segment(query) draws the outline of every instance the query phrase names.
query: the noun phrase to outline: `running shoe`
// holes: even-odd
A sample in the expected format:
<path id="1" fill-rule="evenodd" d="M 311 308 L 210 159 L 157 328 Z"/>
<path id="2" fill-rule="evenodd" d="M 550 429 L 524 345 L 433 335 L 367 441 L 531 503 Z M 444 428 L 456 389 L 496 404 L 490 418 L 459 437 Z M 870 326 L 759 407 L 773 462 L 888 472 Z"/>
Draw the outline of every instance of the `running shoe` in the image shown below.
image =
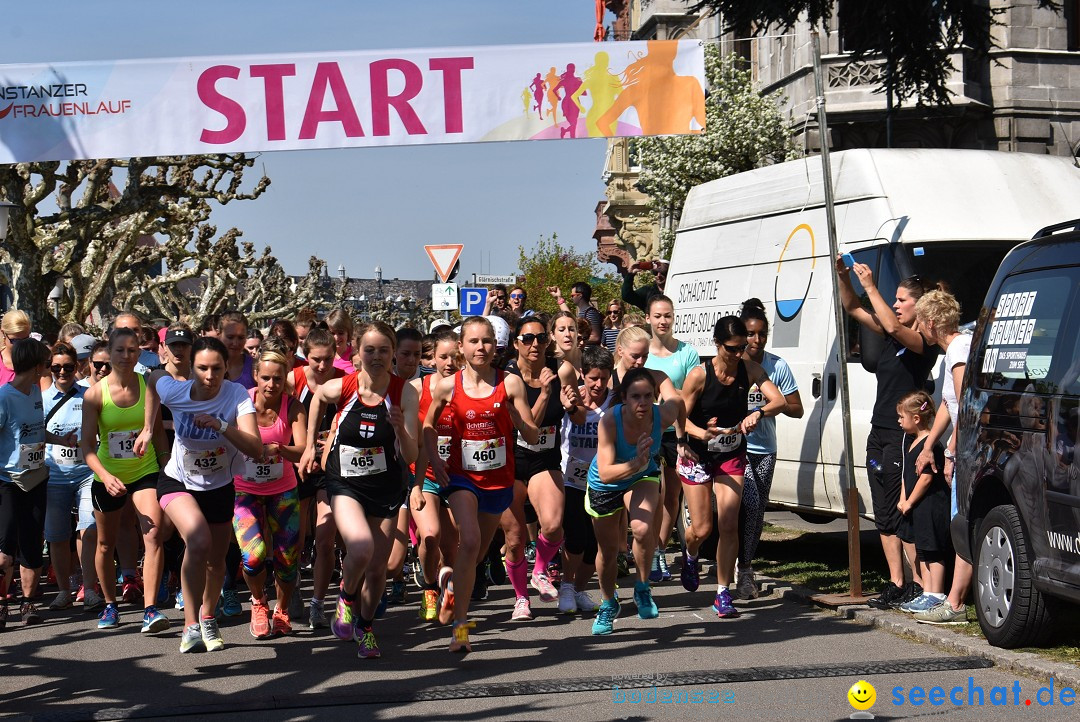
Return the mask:
<path id="1" fill-rule="evenodd" d="M 517 597 L 510 621 L 527 621 L 533 619 L 531 608 L 528 597 Z"/>
<path id="2" fill-rule="evenodd" d="M 180 610 L 184 610 L 184 599 L 182 590 L 178 589 L 175 595 L 175 599 L 174 608 Z"/>
<path id="3" fill-rule="evenodd" d="M 220 651 L 224 649 L 225 644 L 220 632 L 217 620 L 213 618 L 201 620 L 200 624 L 203 643 L 207 652 Z"/>
<path id="4" fill-rule="evenodd" d="M 119 626 L 119 616 L 116 602 L 112 603 L 107 603 L 98 618 L 97 629 L 111 629 Z"/>
<path id="5" fill-rule="evenodd" d="M 72 607 L 74 602 L 74 596 L 71 591 L 65 590 L 60 590 L 48 608 L 53 611 L 65 609 Z"/>
<path id="6" fill-rule="evenodd" d="M 434 589 L 428 588 L 423 590 L 419 612 L 419 616 L 422 621 L 431 622 L 438 619 L 438 591 Z"/>
<path id="7" fill-rule="evenodd" d="M 358 635 L 358 657 L 362 659 L 376 659 L 381 657 L 381 653 L 375 636 L 372 627 L 368 626 L 363 628 Z"/>
<path id="8" fill-rule="evenodd" d="M 388 604 L 393 605 L 398 605 L 405 604 L 407 600 L 406 585 L 404 581 L 398 581 L 396 580 L 392 582 L 388 600 Z"/>
<path id="9" fill-rule="evenodd" d="M 85 587 L 80 584 L 77 589 L 77 592 L 75 598 L 75 602 L 79 603 L 83 602 L 85 594 Z"/>
<path id="10" fill-rule="evenodd" d="M 452 636 L 448 651 L 455 653 L 467 653 L 472 651 L 469 639 L 469 630 L 475 628 L 475 622 L 467 621 L 463 622 L 455 622 L 452 632 Z"/>
<path id="11" fill-rule="evenodd" d="M 374 617 L 376 619 L 380 619 L 385 615 L 388 604 L 388 595 L 386 591 L 384 591 L 380 599 L 380 601 L 376 609 Z"/>
<path id="12" fill-rule="evenodd" d="M 966 605 L 961 605 L 955 610 L 946 599 L 943 603 L 928 610 L 915 613 L 914 618 L 917 622 L 934 625 L 957 625 L 967 623 L 967 610 Z"/>
<path id="13" fill-rule="evenodd" d="M 124 575 L 122 582 L 122 587 L 121 598 L 124 603 L 135 603 L 142 599 L 143 593 L 142 587 L 134 575 Z"/>
<path id="14" fill-rule="evenodd" d="M 144 611 L 143 621 L 140 632 L 144 634 L 155 633 L 167 630 L 171 625 L 171 621 L 154 606 L 147 606 Z"/>
<path id="15" fill-rule="evenodd" d="M 603 600 L 598 609 L 592 628 L 593 635 L 608 635 L 612 633 L 614 620 L 618 617 L 620 610 L 619 602 L 615 599 Z"/>
<path id="16" fill-rule="evenodd" d="M 716 594 L 712 608 L 719 618 L 723 619 L 730 618 L 736 618 L 740 616 L 739 611 L 734 607 L 730 593 L 726 587 Z"/>
<path id="17" fill-rule="evenodd" d="M 339 595 L 336 607 L 336 613 L 330 624 L 330 628 L 336 637 L 344 641 L 351 641 L 354 637 L 354 615 L 352 605 L 346 602 L 343 595 Z"/>
<path id="18" fill-rule="evenodd" d="M 663 550 L 659 550 L 657 553 L 661 575 L 661 581 L 670 581 L 672 577 L 666 559 L 666 554 Z"/>
<path id="19" fill-rule="evenodd" d="M 902 592 L 902 596 L 893 602 L 891 606 L 894 609 L 898 609 L 905 604 L 914 600 L 923 594 L 923 588 L 919 584 L 912 581 L 904 585 Z"/>
<path id="20" fill-rule="evenodd" d="M 266 639 L 271 636 L 271 632 L 269 619 L 270 611 L 266 604 L 256 600 L 252 600 L 249 630 L 252 637 L 256 639 Z"/>
<path id="21" fill-rule="evenodd" d="M 444 566 L 440 569 L 438 577 L 438 584 L 440 592 L 440 599 L 438 617 L 440 624 L 448 624 L 453 620 L 454 608 L 454 593 L 452 583 L 453 572 L 452 568 Z"/>
<path id="22" fill-rule="evenodd" d="M 535 542 L 530 541 L 527 545 L 525 551 L 525 557 L 527 564 L 532 565 L 535 563 L 536 555 L 536 547 Z"/>
<path id="23" fill-rule="evenodd" d="M 680 573 L 680 580 L 684 589 L 691 592 L 695 592 L 699 589 L 700 581 L 698 559 L 691 559 L 684 547 L 682 555 L 682 563 Z"/>
<path id="24" fill-rule="evenodd" d="M 558 612 L 566 614 L 574 614 L 577 610 L 577 606 L 575 596 L 575 589 L 573 584 L 564 581 L 559 587 L 558 602 Z"/>
<path id="25" fill-rule="evenodd" d="M 575 591 L 575 600 L 578 611 L 584 614 L 592 613 L 596 611 L 598 606 L 587 591 Z"/>
<path id="26" fill-rule="evenodd" d="M 292 633 L 292 629 L 290 615 L 287 610 L 280 607 L 276 607 L 273 612 L 271 628 L 272 634 L 276 637 L 287 636 Z"/>
<path id="27" fill-rule="evenodd" d="M 872 598 L 867 601 L 868 606 L 882 610 L 892 609 L 894 603 L 902 597 L 904 593 L 904 589 L 896 585 L 890 581 L 884 589 L 879 593 L 877 597 Z"/>
<path id="28" fill-rule="evenodd" d="M 105 601 L 102 595 L 95 589 L 86 589 L 84 593 L 83 604 L 84 610 L 89 611 L 95 611 L 102 608 L 105 604 Z"/>
<path id="29" fill-rule="evenodd" d="M 624 552 L 619 552 L 617 558 L 617 577 L 626 577 L 629 573 L 629 556 Z"/>
<path id="30" fill-rule="evenodd" d="M 557 555 L 557 557 L 548 564 L 545 574 L 553 586 L 557 587 L 561 584 L 562 574 L 561 564 Z"/>
<path id="31" fill-rule="evenodd" d="M 944 603 L 945 599 L 942 597 L 927 593 L 923 593 L 922 595 L 904 604 L 899 607 L 900 611 L 910 613 L 923 612 L 928 611 Z"/>
<path id="32" fill-rule="evenodd" d="M 471 596 L 471 601 L 483 601 L 487 599 L 488 595 L 488 590 L 487 575 L 483 563 L 476 566 L 476 573 L 474 577 L 474 581 L 473 590 Z"/>
<path id="33" fill-rule="evenodd" d="M 655 583 L 662 581 L 663 575 L 660 564 L 660 552 L 655 550 L 652 560 L 652 564 L 648 579 L 650 582 Z"/>
<path id="34" fill-rule="evenodd" d="M 637 606 L 639 619 L 652 619 L 658 617 L 658 609 L 653 599 L 650 584 L 639 581 L 635 583 L 634 600 Z"/>
<path id="35" fill-rule="evenodd" d="M 162 578 L 158 591 L 157 597 L 155 601 L 157 606 L 165 606 L 169 600 L 170 594 L 168 583 L 168 576 L 166 573 Z"/>
<path id="36" fill-rule="evenodd" d="M 20 608 L 20 614 L 23 625 L 32 625 L 41 623 L 43 619 L 35 604 L 29 601 L 24 601 Z"/>
<path id="37" fill-rule="evenodd" d="M 310 630 L 320 629 L 329 627 L 329 621 L 325 613 L 323 604 L 313 599 L 310 603 L 308 609 L 308 625 Z"/>
<path id="38" fill-rule="evenodd" d="M 299 584 L 299 576 L 290 598 L 287 610 L 289 616 L 298 618 L 302 617 L 304 610 L 304 605 Z"/>
<path id="39" fill-rule="evenodd" d="M 552 602 L 558 599 L 559 593 L 545 574 L 538 574 L 534 573 L 531 577 L 531 585 L 539 594 L 541 601 L 546 602 Z"/>
<path id="40" fill-rule="evenodd" d="M 222 612 L 225 617 L 234 617 L 241 616 L 243 612 L 243 608 L 235 589 L 226 589 L 222 591 L 220 603 Z"/>
<path id="41" fill-rule="evenodd" d="M 8 606 L 5 599 L 3 602 L 0 602 L 0 632 L 7 628 L 6 627 L 8 615 Z"/>
<path id="42" fill-rule="evenodd" d="M 203 644 L 201 629 L 199 624 L 193 624 L 185 627 L 181 640 L 180 649 L 181 653 L 191 652 L 198 647 Z"/>
<path id="43" fill-rule="evenodd" d="M 740 567 L 739 572 L 738 581 L 736 587 L 736 591 L 740 599 L 746 600 L 759 598 L 760 593 L 752 567 Z"/>

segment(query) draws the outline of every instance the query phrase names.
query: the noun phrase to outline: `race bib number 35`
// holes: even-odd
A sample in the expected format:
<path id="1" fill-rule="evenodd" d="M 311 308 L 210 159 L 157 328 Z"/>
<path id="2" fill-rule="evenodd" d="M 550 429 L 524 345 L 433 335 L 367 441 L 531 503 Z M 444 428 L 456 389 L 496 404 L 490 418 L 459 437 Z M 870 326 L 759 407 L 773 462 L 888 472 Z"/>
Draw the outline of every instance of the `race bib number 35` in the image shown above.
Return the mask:
<path id="1" fill-rule="evenodd" d="M 284 465 L 280 456 L 274 456 L 265 461 L 257 461 L 245 456 L 245 468 L 243 480 L 254 483 L 266 483 L 279 480 L 283 477 Z"/>
<path id="2" fill-rule="evenodd" d="M 226 450 L 223 446 L 212 449 L 198 450 L 185 450 L 183 456 L 183 467 L 186 473 L 192 476 L 209 476 L 226 470 L 225 462 Z"/>
<path id="3" fill-rule="evenodd" d="M 342 444 L 339 449 L 339 464 L 342 476 L 347 478 L 373 475 L 387 471 L 387 459 L 383 447 L 354 447 Z"/>
<path id="4" fill-rule="evenodd" d="M 134 444 L 139 432 L 137 431 L 117 431 L 115 432 L 109 432 L 107 440 L 109 456 L 114 459 L 132 459 L 136 458 L 134 451 Z"/>
<path id="5" fill-rule="evenodd" d="M 504 467 L 507 459 L 505 441 L 501 438 L 498 439 L 476 440 L 462 440 L 462 466 L 465 470 L 474 471 L 488 471 Z"/>

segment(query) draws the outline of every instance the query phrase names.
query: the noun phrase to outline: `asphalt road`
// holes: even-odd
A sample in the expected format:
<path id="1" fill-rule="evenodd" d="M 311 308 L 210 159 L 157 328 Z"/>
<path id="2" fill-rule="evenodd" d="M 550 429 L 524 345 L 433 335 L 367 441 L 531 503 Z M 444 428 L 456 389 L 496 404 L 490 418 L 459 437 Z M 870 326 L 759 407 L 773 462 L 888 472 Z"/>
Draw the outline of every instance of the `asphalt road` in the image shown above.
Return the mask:
<path id="1" fill-rule="evenodd" d="M 536 621 L 511 624 L 509 587 L 492 587 L 490 599 L 477 607 L 473 654 L 463 657 L 447 653 L 448 629 L 420 623 L 416 615 L 417 595 L 412 587 L 409 606 L 393 608 L 375 625 L 384 657 L 379 660 L 357 660 L 355 645 L 301 628 L 292 638 L 260 642 L 247 635 L 247 614 L 222 625 L 227 647 L 220 653 L 179 655 L 180 611 L 167 610 L 175 625 L 169 632 L 149 637 L 139 635 L 138 609 L 122 607 L 122 627 L 99 633 L 91 616 L 78 609 L 49 614 L 44 625 L 24 629 L 14 622 L 0 636 L 0 713 L 40 720 L 195 717 L 222 721 L 237 715 L 266 720 L 354 719 L 359 715 L 375 720 L 568 719 L 841 719 L 853 713 L 845 694 L 860 677 L 877 687 L 877 701 L 871 711 L 880 718 L 1015 719 L 1020 713 L 1041 719 L 1076 719 L 1074 708 L 1063 706 L 1056 687 L 1054 706 L 1039 706 L 1036 692 L 1048 683 L 984 666 L 985 661 L 966 658 L 773 596 L 739 604 L 745 613 L 739 620 L 718 620 L 710 613 L 712 586 L 690 595 L 675 581 L 655 588 L 661 618 L 641 621 L 628 601 L 611 637 L 592 637 L 590 620 L 557 615 L 553 604 L 535 603 Z M 915 706 L 906 703 L 908 691 L 917 686 L 928 692 L 935 684 L 944 688 L 944 704 Z M 632 702 L 642 690 L 676 695 L 700 692 L 702 701 Z M 969 706 L 969 684 L 983 689 L 984 707 Z M 995 686 L 1006 688 L 1005 706 L 991 706 Z M 954 685 L 964 705 L 956 707 L 946 698 Z M 894 705 L 894 688 L 900 688 L 906 704 Z"/>

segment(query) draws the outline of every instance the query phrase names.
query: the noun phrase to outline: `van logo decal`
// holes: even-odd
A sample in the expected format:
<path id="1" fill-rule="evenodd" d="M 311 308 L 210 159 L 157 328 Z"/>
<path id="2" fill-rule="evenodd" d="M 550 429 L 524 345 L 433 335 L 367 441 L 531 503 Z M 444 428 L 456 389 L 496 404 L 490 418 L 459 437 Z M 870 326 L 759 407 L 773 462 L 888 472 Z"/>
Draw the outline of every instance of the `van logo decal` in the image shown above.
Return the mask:
<path id="1" fill-rule="evenodd" d="M 782 321 L 789 322 L 794 320 L 801 310 L 808 296 L 816 263 L 814 234 L 812 229 L 807 223 L 796 226 L 788 237 L 781 253 L 774 282 L 774 298 L 777 315 Z M 790 250 L 790 255 L 786 267 L 784 261 Z"/>

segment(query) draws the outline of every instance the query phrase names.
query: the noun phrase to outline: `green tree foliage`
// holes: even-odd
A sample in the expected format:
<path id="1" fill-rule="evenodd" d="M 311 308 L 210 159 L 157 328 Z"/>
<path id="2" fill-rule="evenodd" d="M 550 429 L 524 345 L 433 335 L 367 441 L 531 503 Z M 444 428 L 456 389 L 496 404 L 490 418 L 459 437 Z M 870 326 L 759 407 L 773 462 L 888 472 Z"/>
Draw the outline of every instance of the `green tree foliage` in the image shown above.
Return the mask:
<path id="1" fill-rule="evenodd" d="M 854 62 L 873 56 L 883 56 L 893 71 L 883 75 L 881 91 L 889 91 L 900 101 L 915 98 L 919 103 L 948 104 L 950 92 L 946 86 L 949 75 L 955 68 L 949 56 L 964 47 L 983 57 L 996 46 L 990 33 L 1007 3 L 990 3 L 986 0 L 743 0 L 687 0 L 692 11 L 711 10 L 720 16 L 725 32 L 746 35 L 789 30 L 799 21 L 808 21 L 812 26 L 829 27 L 836 14 L 844 27 L 852 30 L 845 34 L 845 48 Z M 1060 9 L 1060 0 L 1036 0 L 1038 6 Z"/>
<path id="2" fill-rule="evenodd" d="M 559 242 L 556 233 L 547 238 L 541 237 L 531 249 L 519 245 L 519 268 L 523 276 L 522 286 L 528 295 L 528 306 L 538 312 L 555 313 L 558 309 L 555 299 L 546 291 L 548 287 L 559 287 L 570 305 L 569 293 L 574 283 L 584 281 L 589 283 L 593 290 L 593 303 L 601 307 L 610 299 L 619 297 L 620 281 L 607 271 L 603 270 L 594 252 L 579 252 Z"/>
<path id="3" fill-rule="evenodd" d="M 754 90 L 749 70 L 743 69 L 737 56 L 722 58 L 716 45 L 705 45 L 706 77 L 709 88 L 706 104 L 706 130 L 699 135 L 635 138 L 635 151 L 642 170 L 638 183 L 640 190 L 649 195 L 651 209 L 669 222 L 662 224 L 661 245 L 666 247 L 671 241 L 671 230 L 677 225 L 687 194 L 695 186 L 708 181 L 790 159 L 795 155 L 788 123 L 779 109 L 778 99 L 774 96 L 762 96 Z"/>

